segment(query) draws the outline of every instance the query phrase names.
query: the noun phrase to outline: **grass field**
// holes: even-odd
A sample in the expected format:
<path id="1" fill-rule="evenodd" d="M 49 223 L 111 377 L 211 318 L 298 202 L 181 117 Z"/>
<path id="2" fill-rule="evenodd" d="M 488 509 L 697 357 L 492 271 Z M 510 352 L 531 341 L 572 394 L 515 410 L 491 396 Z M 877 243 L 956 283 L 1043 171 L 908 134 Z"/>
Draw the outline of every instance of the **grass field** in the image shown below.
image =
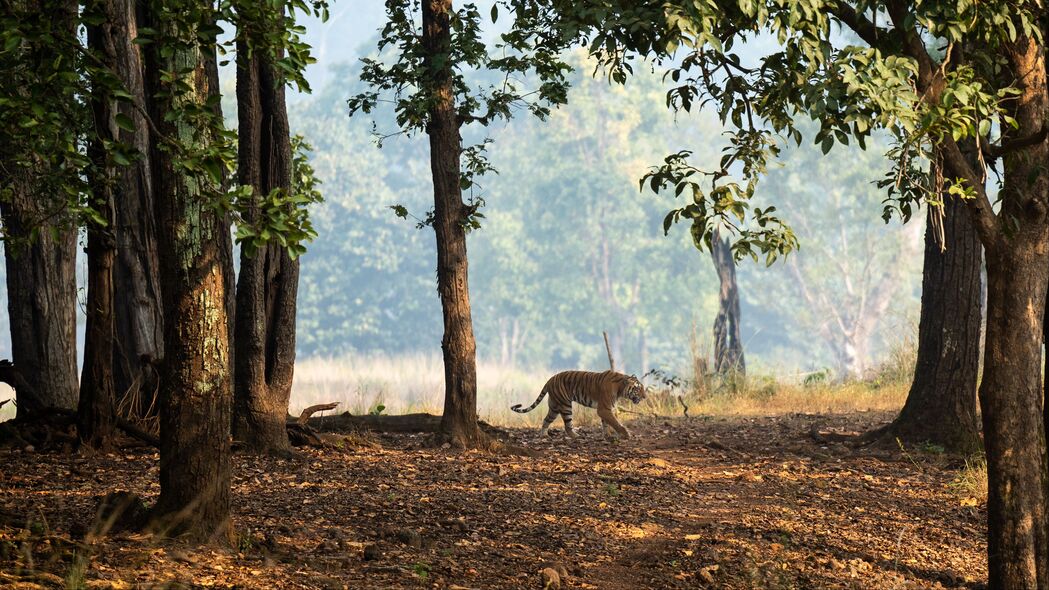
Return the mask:
<path id="1" fill-rule="evenodd" d="M 671 386 L 646 379 L 650 399 L 636 407 L 620 405 L 624 410 L 657 415 L 682 415 L 679 397 L 689 406 L 690 414 L 735 415 L 770 415 L 796 412 L 817 413 L 841 413 L 857 411 L 898 409 L 904 402 L 909 384 L 909 375 L 884 370 L 870 380 L 851 382 L 833 382 L 827 379 L 809 379 L 807 383 L 757 376 L 731 382 L 708 376 L 677 379 Z M 297 363 L 291 410 L 293 414 L 307 406 L 319 403 L 340 402 L 339 410 L 361 415 L 381 409 L 386 414 L 417 412 L 441 413 L 443 396 L 443 367 L 439 355 L 376 355 L 305 359 Z M 543 368 L 506 367 L 496 363 L 478 362 L 478 410 L 484 421 L 503 426 L 537 426 L 544 415 L 545 402 L 533 412 L 523 415 L 512 412 L 509 407 L 516 403 L 530 404 L 538 394 L 543 384 L 555 371 Z M 583 408 L 578 419 L 581 425 L 595 424 L 596 414 Z"/>

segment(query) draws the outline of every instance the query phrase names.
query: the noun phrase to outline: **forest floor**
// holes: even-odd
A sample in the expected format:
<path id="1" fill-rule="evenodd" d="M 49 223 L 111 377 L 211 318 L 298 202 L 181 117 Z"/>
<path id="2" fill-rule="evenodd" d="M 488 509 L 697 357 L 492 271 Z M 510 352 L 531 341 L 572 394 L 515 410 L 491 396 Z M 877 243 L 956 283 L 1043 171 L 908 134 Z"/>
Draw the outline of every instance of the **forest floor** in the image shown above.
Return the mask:
<path id="1" fill-rule="evenodd" d="M 536 456 L 500 455 L 427 447 L 424 435 L 384 435 L 341 450 L 306 449 L 287 460 L 238 455 L 234 458 L 234 522 L 239 539 L 234 549 L 192 547 L 135 533 L 115 533 L 89 544 L 83 541 L 101 496 L 121 488 L 155 499 L 159 458 L 150 448 L 92 457 L 11 450 L 0 451 L 0 586 L 16 588 L 61 587 L 116 588 L 167 587 L 312 588 L 543 588 L 540 570 L 550 565 L 568 570 L 562 588 L 620 589 L 663 588 L 795 589 L 824 588 L 979 588 L 986 572 L 983 500 L 965 497 L 955 483 L 964 462 L 928 449 L 859 449 L 815 442 L 812 428 L 856 433 L 889 420 L 891 413 L 868 412 L 843 415 L 792 415 L 752 418 L 637 419 L 629 423 L 636 438 L 620 443 L 605 442 L 597 428 L 587 428 L 579 441 L 565 441 L 561 435 L 540 439 L 533 430 L 507 430 L 511 442 L 536 450 Z"/>

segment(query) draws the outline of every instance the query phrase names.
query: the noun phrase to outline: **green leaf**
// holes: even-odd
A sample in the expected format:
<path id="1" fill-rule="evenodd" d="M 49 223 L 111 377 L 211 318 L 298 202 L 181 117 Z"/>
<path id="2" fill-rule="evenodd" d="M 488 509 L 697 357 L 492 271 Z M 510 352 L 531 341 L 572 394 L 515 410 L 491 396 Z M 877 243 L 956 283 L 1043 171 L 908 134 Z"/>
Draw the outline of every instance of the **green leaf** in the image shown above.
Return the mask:
<path id="1" fill-rule="evenodd" d="M 123 113 L 117 113 L 114 118 L 116 125 L 121 129 L 131 132 L 135 131 L 136 127 L 134 121 L 127 115 Z"/>

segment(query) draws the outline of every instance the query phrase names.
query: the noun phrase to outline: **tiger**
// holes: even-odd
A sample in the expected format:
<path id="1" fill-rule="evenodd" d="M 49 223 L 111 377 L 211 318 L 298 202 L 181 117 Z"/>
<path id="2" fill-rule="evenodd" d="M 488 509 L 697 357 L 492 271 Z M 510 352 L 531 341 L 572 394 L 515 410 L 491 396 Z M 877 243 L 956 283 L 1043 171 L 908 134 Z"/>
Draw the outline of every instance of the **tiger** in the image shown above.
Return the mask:
<path id="1" fill-rule="evenodd" d="M 602 421 L 602 428 L 606 438 L 611 438 L 609 426 L 625 438 L 631 438 L 631 432 L 619 422 L 615 414 L 615 404 L 621 398 L 626 397 L 636 404 L 646 398 L 645 388 L 636 376 L 623 374 L 609 370 L 604 372 L 568 371 L 557 373 L 547 381 L 538 397 L 531 406 L 522 409 L 522 404 L 511 405 L 511 410 L 518 413 L 527 413 L 537 407 L 545 396 L 549 395 L 549 408 L 540 430 L 540 435 L 545 435 L 549 427 L 559 414 L 562 418 L 566 435 L 573 438 L 578 437 L 572 426 L 572 402 L 595 408 Z"/>

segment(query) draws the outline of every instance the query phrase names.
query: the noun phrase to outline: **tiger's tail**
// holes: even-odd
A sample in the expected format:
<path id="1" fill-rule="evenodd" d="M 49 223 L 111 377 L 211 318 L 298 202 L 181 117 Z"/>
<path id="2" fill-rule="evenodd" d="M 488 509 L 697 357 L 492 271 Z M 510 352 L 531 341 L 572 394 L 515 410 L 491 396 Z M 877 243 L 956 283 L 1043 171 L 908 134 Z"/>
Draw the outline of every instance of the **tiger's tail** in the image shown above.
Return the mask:
<path id="1" fill-rule="evenodd" d="M 532 405 L 522 410 L 522 404 L 518 404 L 511 406 L 511 410 L 518 413 L 527 413 L 536 408 L 547 394 L 545 386 L 544 388 Z"/>

